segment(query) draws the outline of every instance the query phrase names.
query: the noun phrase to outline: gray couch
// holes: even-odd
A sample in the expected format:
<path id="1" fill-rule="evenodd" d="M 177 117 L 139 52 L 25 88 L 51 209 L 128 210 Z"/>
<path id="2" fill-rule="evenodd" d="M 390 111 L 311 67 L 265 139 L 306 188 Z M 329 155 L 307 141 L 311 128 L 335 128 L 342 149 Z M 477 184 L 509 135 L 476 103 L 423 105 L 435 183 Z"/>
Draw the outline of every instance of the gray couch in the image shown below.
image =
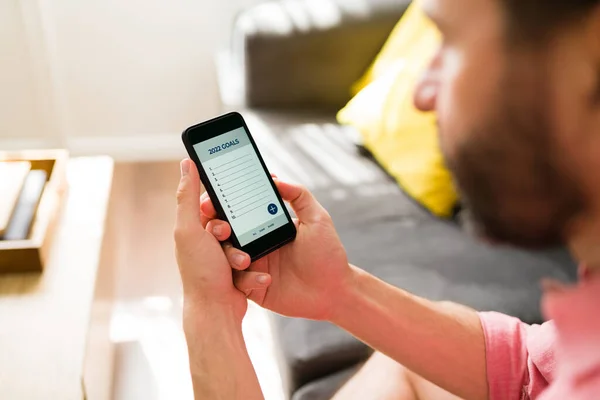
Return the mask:
<path id="1" fill-rule="evenodd" d="M 386 173 L 355 143 L 356 132 L 335 123 L 335 112 L 350 99 L 349 88 L 362 74 L 378 52 L 408 4 L 408 0 L 373 0 L 362 2 L 337 0 L 333 9 L 311 9 L 315 1 L 269 1 L 244 11 L 236 19 L 230 48 L 219 56 L 220 86 L 226 109 L 236 109 L 244 114 L 270 169 L 280 175 L 306 184 L 330 212 L 352 262 L 392 284 L 429 299 L 454 301 L 481 310 L 492 310 L 512 315 L 530 323 L 541 323 L 539 280 L 545 276 L 574 281 L 577 270 L 567 252 L 561 249 L 535 253 L 504 247 L 491 247 L 470 236 L 457 221 L 436 219 L 406 195 Z M 289 319 L 277 316 L 274 321 L 290 394 L 294 400 L 328 399 L 373 351 L 352 337 L 329 323 Z M 318 19 L 319 11 L 329 16 L 329 22 Z M 357 8 L 348 6 L 359 3 L 365 7 Z"/>

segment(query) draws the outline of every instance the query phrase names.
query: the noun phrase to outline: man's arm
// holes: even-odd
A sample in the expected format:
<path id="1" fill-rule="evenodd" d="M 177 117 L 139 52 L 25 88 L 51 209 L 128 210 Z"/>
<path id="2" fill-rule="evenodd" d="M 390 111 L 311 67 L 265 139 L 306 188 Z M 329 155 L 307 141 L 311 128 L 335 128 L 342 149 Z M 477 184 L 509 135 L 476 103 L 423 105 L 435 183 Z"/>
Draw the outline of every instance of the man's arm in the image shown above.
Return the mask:
<path id="1" fill-rule="evenodd" d="M 195 316 L 184 320 L 184 328 L 187 340 L 192 380 L 196 400 L 207 399 L 221 399 L 260 400 L 264 398 L 255 372 L 248 354 L 240 326 L 232 314 L 225 309 L 217 309 L 213 311 L 204 309 L 200 312 L 189 311 Z"/>
<path id="2" fill-rule="evenodd" d="M 447 303 L 435 303 L 416 297 L 383 282 L 357 268 L 349 266 L 347 257 L 330 216 L 306 188 L 276 180 L 277 187 L 283 199 L 290 204 L 299 220 L 297 224 L 298 233 L 294 242 L 250 265 L 248 256 L 244 265 L 236 264 L 233 255 L 244 255 L 239 250 L 231 249 L 227 254 L 231 267 L 246 271 L 238 273 L 235 282 L 236 287 L 262 306 L 285 316 L 331 321 L 350 332 L 363 341 L 441 387 L 467 399 L 487 399 L 487 387 L 484 336 L 478 314 L 473 310 Z M 239 277 L 257 272 L 268 273 L 273 279 L 268 289 L 256 290 L 246 285 L 253 280 Z M 213 223 L 218 214 L 209 198 L 201 203 L 202 216 Z"/>
<path id="3" fill-rule="evenodd" d="M 206 229 L 199 209 L 200 181 L 197 170 L 190 160 L 184 160 L 181 165 L 181 179 L 177 194 L 177 207 L 176 224 L 174 233 L 177 259 L 182 280 L 184 299 L 183 326 L 188 346 L 189 359 L 194 391 L 196 399 L 255 400 L 264 399 L 259 384 L 247 352 L 242 334 L 242 320 L 247 310 L 247 297 L 234 287 L 232 276 L 232 269 L 217 238 L 211 233 L 214 229 L 216 221 L 206 222 Z M 267 287 L 271 280 L 258 279 L 262 275 L 257 273 L 248 273 L 246 284 L 250 290 Z"/>
<path id="4" fill-rule="evenodd" d="M 412 295 L 388 284 L 357 268 L 353 268 L 352 279 L 338 301 L 331 321 L 371 346 L 403 364 L 407 368 L 426 379 L 451 392 L 466 399 L 488 399 L 485 352 L 485 339 L 478 314 L 473 310 L 451 303 L 436 303 Z"/>

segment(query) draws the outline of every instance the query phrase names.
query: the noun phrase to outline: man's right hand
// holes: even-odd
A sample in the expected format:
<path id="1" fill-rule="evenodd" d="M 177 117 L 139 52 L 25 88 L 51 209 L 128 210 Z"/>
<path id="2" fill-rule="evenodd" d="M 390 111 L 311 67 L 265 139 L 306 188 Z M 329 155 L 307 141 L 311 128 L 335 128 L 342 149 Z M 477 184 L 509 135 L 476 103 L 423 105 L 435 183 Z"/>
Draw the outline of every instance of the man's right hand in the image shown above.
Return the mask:
<path id="1" fill-rule="evenodd" d="M 346 285 L 350 284 L 352 272 L 348 262 L 346 253 L 337 234 L 330 216 L 307 189 L 300 186 L 274 180 L 283 199 L 290 204 L 298 218 L 294 221 L 297 228 L 297 237 L 293 242 L 251 264 L 249 256 L 225 243 L 223 247 L 226 255 L 234 271 L 234 282 L 237 288 L 259 305 L 285 316 L 319 320 L 328 320 L 334 311 L 336 299 Z M 227 222 L 216 220 L 216 211 L 209 197 L 205 193 L 201 200 L 202 223 L 206 227 L 211 222 L 208 228 L 213 230 L 213 235 L 223 242 L 230 238 L 231 228 Z M 246 272 L 251 271 L 271 274 L 271 283 L 267 289 L 256 290 L 256 283 L 249 281 L 257 276 Z"/>

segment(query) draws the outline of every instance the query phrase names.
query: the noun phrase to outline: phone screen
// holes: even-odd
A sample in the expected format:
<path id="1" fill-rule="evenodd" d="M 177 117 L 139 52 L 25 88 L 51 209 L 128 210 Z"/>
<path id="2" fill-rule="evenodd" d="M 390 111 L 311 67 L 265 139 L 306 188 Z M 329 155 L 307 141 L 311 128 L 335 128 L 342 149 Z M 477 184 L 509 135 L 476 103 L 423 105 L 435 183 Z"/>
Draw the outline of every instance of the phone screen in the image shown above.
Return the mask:
<path id="1" fill-rule="evenodd" d="M 289 222 L 281 203 L 275 192 L 245 129 L 241 127 L 234 130 L 196 144 L 193 147 L 221 205 L 241 246 L 245 246 L 285 225 Z"/>

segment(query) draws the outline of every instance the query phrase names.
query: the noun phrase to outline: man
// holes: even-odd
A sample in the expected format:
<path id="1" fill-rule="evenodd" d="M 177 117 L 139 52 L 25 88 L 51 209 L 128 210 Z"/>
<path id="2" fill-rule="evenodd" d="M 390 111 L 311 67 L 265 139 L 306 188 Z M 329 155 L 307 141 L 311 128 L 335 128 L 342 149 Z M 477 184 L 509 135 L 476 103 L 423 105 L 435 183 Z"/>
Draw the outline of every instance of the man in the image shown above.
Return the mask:
<path id="1" fill-rule="evenodd" d="M 306 189 L 277 180 L 278 190 L 298 215 L 298 237 L 293 243 L 251 265 L 248 256 L 224 243 L 230 235 L 230 225 L 218 220 L 209 198 L 203 197 L 198 207 L 200 188 L 197 170 L 189 160 L 183 160 L 175 236 L 184 290 L 184 329 L 187 337 L 194 388 L 197 399 L 262 399 L 262 394 L 242 339 L 241 324 L 248 298 L 273 311 L 288 316 L 331 321 L 379 351 L 336 398 L 345 399 L 450 398 L 454 395 L 467 399 L 600 399 L 600 183 L 600 61 L 600 0 L 424 0 L 424 8 L 443 33 L 444 42 L 416 92 L 415 103 L 421 110 L 435 110 L 439 118 L 441 146 L 457 183 L 480 228 L 481 235 L 488 240 L 532 248 L 565 243 L 582 265 L 582 281 L 573 288 L 547 282 L 543 308 L 546 316 L 555 322 L 530 327 L 510 317 L 492 313 L 479 313 L 458 305 L 423 300 L 385 283 L 350 265 L 328 214 Z"/>

